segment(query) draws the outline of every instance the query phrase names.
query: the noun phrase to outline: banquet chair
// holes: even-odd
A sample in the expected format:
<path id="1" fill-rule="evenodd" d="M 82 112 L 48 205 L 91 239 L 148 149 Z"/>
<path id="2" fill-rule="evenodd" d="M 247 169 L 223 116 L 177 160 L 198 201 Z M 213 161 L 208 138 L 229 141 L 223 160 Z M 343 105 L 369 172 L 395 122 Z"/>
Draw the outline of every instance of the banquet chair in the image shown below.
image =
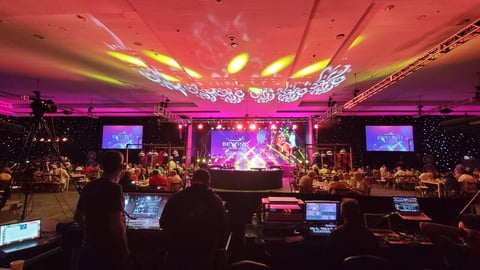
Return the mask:
<path id="1" fill-rule="evenodd" d="M 230 264 L 228 268 L 230 270 L 271 270 L 271 269 L 268 265 L 258 262 L 250 260 L 244 260 L 240 261 Z"/>

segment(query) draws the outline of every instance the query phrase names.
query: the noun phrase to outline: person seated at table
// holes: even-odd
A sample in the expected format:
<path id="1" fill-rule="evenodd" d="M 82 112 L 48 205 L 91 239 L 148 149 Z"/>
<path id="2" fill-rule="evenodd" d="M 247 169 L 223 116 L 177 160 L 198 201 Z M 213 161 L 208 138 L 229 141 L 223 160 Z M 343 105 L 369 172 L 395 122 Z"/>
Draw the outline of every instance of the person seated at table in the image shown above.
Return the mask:
<path id="1" fill-rule="evenodd" d="M 329 193 L 334 195 L 338 193 L 338 190 L 345 190 L 349 189 L 348 185 L 344 182 L 340 182 L 339 179 L 339 178 L 336 174 L 333 178 L 332 182 L 329 183 L 328 189 Z"/>
<path id="2" fill-rule="evenodd" d="M 396 179 L 398 179 L 402 177 L 406 176 L 406 172 L 401 168 L 403 167 L 397 167 L 397 168 L 393 176 Z"/>
<path id="3" fill-rule="evenodd" d="M 329 165 L 324 165 L 322 169 L 319 170 L 319 175 L 324 176 L 329 173 L 328 166 Z"/>
<path id="4" fill-rule="evenodd" d="M 149 179 L 149 185 L 151 188 L 158 189 L 162 189 L 165 191 L 169 190 L 168 189 L 167 187 L 168 183 L 167 178 L 166 178 L 160 174 L 158 170 L 153 170 L 152 174 Z"/>
<path id="5" fill-rule="evenodd" d="M 449 266 L 448 269 L 479 269 L 478 258 L 480 255 L 480 216 L 468 214 L 461 217 L 457 227 L 427 222 L 420 222 L 420 230 L 430 239 L 444 258 L 445 263 Z"/>
<path id="6" fill-rule="evenodd" d="M 341 269 L 341 264 L 345 258 L 351 256 L 368 254 L 373 256 L 377 253 L 379 248 L 378 241 L 372 233 L 362 225 L 362 216 L 359 205 L 357 200 L 350 198 L 346 198 L 341 202 L 340 209 L 340 213 L 344 221 L 344 224 L 340 226 L 329 235 L 325 244 L 325 252 L 324 250 L 326 267 L 322 267 L 322 269 Z"/>
<path id="7" fill-rule="evenodd" d="M 138 180 L 140 181 L 147 180 L 148 178 L 147 172 L 146 168 L 141 168 L 140 170 L 140 174 L 138 176 Z"/>
<path id="8" fill-rule="evenodd" d="M 167 183 L 168 191 L 176 192 L 181 190 L 183 187 L 183 182 L 175 170 L 171 170 L 173 171 L 170 171 L 169 176 L 167 179 Z"/>
<path id="9" fill-rule="evenodd" d="M 357 183 L 359 183 L 363 178 L 363 174 L 360 168 L 357 171 L 353 172 L 352 178 L 351 179 L 350 184 L 353 188 L 357 187 Z"/>
<path id="10" fill-rule="evenodd" d="M 370 195 L 370 185 L 366 179 L 365 178 L 361 178 L 356 184 L 356 186 L 352 186 L 352 191 L 354 194 L 367 196 Z"/>
<path id="11" fill-rule="evenodd" d="M 418 177 L 420 181 L 429 181 L 433 180 L 433 173 L 431 172 L 425 172 L 421 173 Z M 452 175 L 453 177 L 453 174 Z"/>
<path id="12" fill-rule="evenodd" d="M 122 186 L 122 190 L 125 192 L 132 192 L 136 191 L 136 184 L 134 180 L 132 179 L 131 174 L 129 171 L 124 171 L 122 175 L 119 180 L 118 184 Z"/>
<path id="13" fill-rule="evenodd" d="M 305 193 L 313 193 L 313 182 L 316 175 L 316 173 L 312 170 L 310 170 L 307 175 L 305 175 L 300 178 L 298 186 L 299 186 L 300 190 L 300 192 Z"/>
<path id="14" fill-rule="evenodd" d="M 445 177 L 445 184 L 444 182 L 443 190 L 448 194 L 452 193 L 456 193 L 458 194 L 460 192 L 461 186 L 459 182 L 457 180 L 452 172 L 448 172 Z"/>

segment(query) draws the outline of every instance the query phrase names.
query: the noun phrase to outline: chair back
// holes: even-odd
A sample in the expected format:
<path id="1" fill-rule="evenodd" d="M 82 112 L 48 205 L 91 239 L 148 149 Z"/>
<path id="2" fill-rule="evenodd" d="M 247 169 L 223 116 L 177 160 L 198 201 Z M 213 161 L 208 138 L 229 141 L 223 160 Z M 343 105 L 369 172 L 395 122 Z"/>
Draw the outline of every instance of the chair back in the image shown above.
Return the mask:
<path id="1" fill-rule="evenodd" d="M 358 256 L 351 256 L 344 259 L 342 266 L 342 270 L 356 270 L 360 269 L 379 270 L 388 270 L 392 269 L 392 265 L 385 259 L 372 255 L 360 255 Z"/>
<path id="2" fill-rule="evenodd" d="M 230 264 L 231 265 L 227 268 L 230 270 L 271 270 L 271 268 L 267 265 L 259 262 L 248 260 L 243 260 L 241 261 Z"/>

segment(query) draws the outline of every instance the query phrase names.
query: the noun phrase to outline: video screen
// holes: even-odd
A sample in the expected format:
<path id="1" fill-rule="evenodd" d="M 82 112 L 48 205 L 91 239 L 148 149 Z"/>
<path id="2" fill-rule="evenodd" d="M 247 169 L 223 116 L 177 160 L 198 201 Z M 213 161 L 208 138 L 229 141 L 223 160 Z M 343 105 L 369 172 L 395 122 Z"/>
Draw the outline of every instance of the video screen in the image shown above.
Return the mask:
<path id="1" fill-rule="evenodd" d="M 309 221 L 336 221 L 337 219 L 338 202 L 306 202 L 306 220 Z"/>
<path id="2" fill-rule="evenodd" d="M 411 212 L 415 213 L 420 212 L 420 208 L 416 197 L 393 197 L 394 205 L 396 211 L 405 212 Z"/>
<path id="3" fill-rule="evenodd" d="M 127 228 L 138 229 L 160 229 L 159 222 L 162 213 L 166 203 L 171 195 L 172 194 L 164 193 L 141 194 L 131 193 L 127 193 L 124 195 L 125 203 L 124 210 L 130 217 L 126 217 Z"/>
<path id="4" fill-rule="evenodd" d="M 102 143 L 102 149 L 126 149 L 128 144 L 128 149 L 141 149 L 143 140 L 143 126 L 124 126 L 114 125 L 116 126 L 105 125 L 103 126 Z"/>
<path id="5" fill-rule="evenodd" d="M 413 130 L 412 126 L 366 126 L 366 145 L 367 151 L 371 151 L 410 152 L 414 152 L 414 143 Z"/>
<path id="6" fill-rule="evenodd" d="M 229 164 L 236 169 L 243 170 L 247 170 L 253 168 L 265 168 L 269 166 L 275 166 L 289 164 L 295 162 L 299 162 L 305 160 L 305 154 L 303 153 L 304 141 L 297 135 L 296 130 L 284 129 L 274 130 L 262 129 L 251 131 L 217 130 L 211 131 L 211 143 L 210 156 L 213 164 Z"/>

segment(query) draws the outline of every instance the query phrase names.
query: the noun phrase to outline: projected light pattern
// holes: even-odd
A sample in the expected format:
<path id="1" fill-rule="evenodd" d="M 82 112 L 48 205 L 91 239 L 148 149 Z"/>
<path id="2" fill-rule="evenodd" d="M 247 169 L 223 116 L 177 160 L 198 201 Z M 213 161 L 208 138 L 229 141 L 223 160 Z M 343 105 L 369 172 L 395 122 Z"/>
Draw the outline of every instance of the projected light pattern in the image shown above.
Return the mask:
<path id="1" fill-rule="evenodd" d="M 306 67 L 295 73 L 292 78 L 298 78 L 307 76 L 317 72 L 322 71 L 315 81 L 301 81 L 287 82 L 285 87 L 274 88 L 264 85 L 266 81 L 252 83 L 254 88 L 242 84 L 237 81 L 229 81 L 223 86 L 217 81 L 218 87 L 202 87 L 205 82 L 193 80 L 203 78 L 200 74 L 190 69 L 182 68 L 175 59 L 165 55 L 150 51 L 142 51 L 148 56 L 168 66 L 184 71 L 185 78 L 176 74 L 175 77 L 161 72 L 155 67 L 146 64 L 134 50 L 126 46 L 116 35 L 97 19 L 90 15 L 90 20 L 112 37 L 113 43 L 105 42 L 109 49 L 109 55 L 129 65 L 130 68 L 136 71 L 147 79 L 156 83 L 168 89 L 181 92 L 184 96 L 194 95 L 204 100 L 214 102 L 221 100 L 228 103 L 237 104 L 245 100 L 245 92 L 249 92 L 251 98 L 258 103 L 268 103 L 276 100 L 280 102 L 295 102 L 308 93 L 312 95 L 319 95 L 330 91 L 346 80 L 346 73 L 351 71 L 351 65 L 326 66 L 331 59 L 326 59 Z M 290 65 L 295 56 L 289 55 L 276 61 L 263 70 L 262 76 L 270 76 Z M 248 64 L 249 53 L 242 53 L 233 58 L 228 65 L 227 75 L 239 72 Z M 253 79 L 259 75 L 251 75 Z"/>
<path id="2" fill-rule="evenodd" d="M 210 154 L 212 164 L 232 164 L 235 169 L 239 169 L 264 168 L 268 166 L 272 166 L 285 165 L 294 162 L 301 162 L 305 157 L 301 150 L 297 144 L 298 139 L 295 132 L 285 128 L 278 131 L 272 131 L 265 129 L 243 131 L 235 131 L 215 130 L 211 131 L 211 145 Z"/>

